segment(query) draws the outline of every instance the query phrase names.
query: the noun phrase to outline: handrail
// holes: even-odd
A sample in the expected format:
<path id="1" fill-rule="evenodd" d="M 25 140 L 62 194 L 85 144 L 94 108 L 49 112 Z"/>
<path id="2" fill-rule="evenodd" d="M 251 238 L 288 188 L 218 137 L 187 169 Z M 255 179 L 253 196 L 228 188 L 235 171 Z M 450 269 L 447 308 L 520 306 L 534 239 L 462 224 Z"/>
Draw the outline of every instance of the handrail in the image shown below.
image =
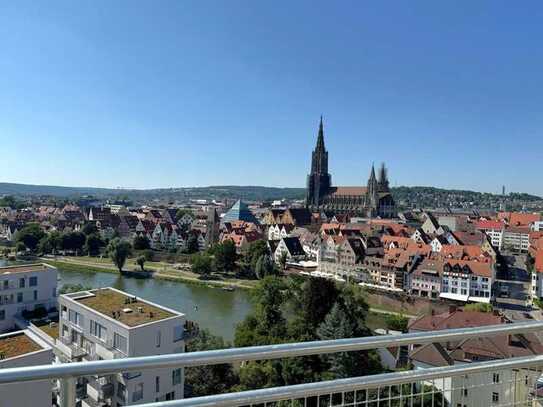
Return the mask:
<path id="1" fill-rule="evenodd" d="M 413 333 L 400 335 L 388 335 L 357 338 L 269 345 L 208 351 L 171 354 L 97 361 L 0 369 L 0 384 L 59 378 L 70 378 L 100 374 L 114 374 L 120 372 L 140 371 L 151 369 L 171 367 L 189 367 L 239 362 L 253 360 L 262 360 L 364 350 L 410 345 L 463 340 L 468 338 L 498 335 L 507 335 L 543 331 L 543 322 L 530 322 L 514 323 L 471 328 Z"/>
<path id="2" fill-rule="evenodd" d="M 538 367 L 543 366 L 543 354 L 538 356 L 522 357 L 481 362 L 398 372 L 373 375 L 351 378 L 261 389 L 241 392 L 221 394 L 162 402 L 160 404 L 148 403 L 140 405 L 140 407 L 177 407 L 196 406 L 200 407 L 215 406 L 254 405 L 284 400 L 292 400 L 322 395 L 371 389 L 410 383 L 489 372 L 497 372 L 505 370 Z"/>

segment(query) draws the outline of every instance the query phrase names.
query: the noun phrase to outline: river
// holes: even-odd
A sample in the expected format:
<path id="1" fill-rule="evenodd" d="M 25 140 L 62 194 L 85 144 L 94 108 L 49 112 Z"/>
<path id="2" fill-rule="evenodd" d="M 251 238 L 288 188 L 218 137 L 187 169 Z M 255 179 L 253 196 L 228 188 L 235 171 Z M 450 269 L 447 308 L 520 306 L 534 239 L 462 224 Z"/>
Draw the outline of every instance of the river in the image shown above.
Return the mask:
<path id="1" fill-rule="evenodd" d="M 59 268 L 59 288 L 65 284 L 80 284 L 94 288 L 110 286 L 184 313 L 187 319 L 195 321 L 203 328 L 209 329 L 213 334 L 222 336 L 226 341 L 232 341 L 236 324 L 245 318 L 251 307 L 249 293 L 245 290 L 225 291 L 221 289 L 156 279 L 140 279 L 121 276 L 117 274 L 99 272 L 93 273 L 66 271 Z M 0 265 L 5 265 L 5 261 L 0 260 Z"/>

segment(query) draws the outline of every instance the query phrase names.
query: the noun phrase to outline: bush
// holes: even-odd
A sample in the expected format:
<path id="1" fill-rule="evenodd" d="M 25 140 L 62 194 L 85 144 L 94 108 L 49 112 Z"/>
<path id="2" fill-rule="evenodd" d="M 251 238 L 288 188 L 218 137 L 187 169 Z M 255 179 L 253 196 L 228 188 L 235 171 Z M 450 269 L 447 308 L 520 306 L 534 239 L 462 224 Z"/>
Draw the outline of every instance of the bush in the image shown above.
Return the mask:
<path id="1" fill-rule="evenodd" d="M 403 332 L 407 332 L 408 322 L 409 322 L 408 318 L 402 315 L 392 314 L 387 314 L 385 317 L 385 322 L 386 324 L 388 329 Z"/>
<path id="2" fill-rule="evenodd" d="M 143 257 L 144 256 L 146 261 L 154 261 L 155 255 L 155 254 L 152 249 L 147 249 L 142 252 Z"/>
<path id="3" fill-rule="evenodd" d="M 467 304 L 464 308 L 465 311 L 469 311 L 486 312 L 488 313 L 493 312 L 493 307 L 491 304 L 483 303 L 474 303 L 472 304 Z"/>

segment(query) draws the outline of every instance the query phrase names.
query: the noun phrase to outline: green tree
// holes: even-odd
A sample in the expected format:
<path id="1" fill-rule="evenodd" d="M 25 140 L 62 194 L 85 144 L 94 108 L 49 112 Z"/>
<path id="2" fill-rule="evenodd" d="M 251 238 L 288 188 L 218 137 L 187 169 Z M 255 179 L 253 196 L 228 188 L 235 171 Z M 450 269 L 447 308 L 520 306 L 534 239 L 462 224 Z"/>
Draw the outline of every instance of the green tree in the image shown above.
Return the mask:
<path id="1" fill-rule="evenodd" d="M 118 269 L 120 273 L 123 273 L 123 268 L 125 264 L 126 260 L 131 253 L 132 249 L 130 244 L 126 241 L 118 238 L 114 238 L 109 244 L 106 250 L 109 256 L 113 263 Z"/>
<path id="2" fill-rule="evenodd" d="M 261 345 L 280 342 L 284 339 L 287 331 L 286 320 L 282 312 L 282 308 L 286 300 L 287 291 L 285 283 L 279 278 L 272 276 L 267 276 L 257 285 L 252 294 L 252 301 L 254 305 L 254 311 L 243 321 L 238 326 L 235 333 L 235 338 L 234 342 L 236 346 L 242 346 Z"/>
<path id="3" fill-rule="evenodd" d="M 334 282 L 331 280 L 320 278 L 310 278 L 302 286 L 300 301 L 300 317 L 309 330 L 313 331 L 318 327 L 325 317 L 330 311 L 338 298 L 339 292 Z"/>
<path id="4" fill-rule="evenodd" d="M 403 332 L 407 332 L 408 324 L 409 320 L 405 316 L 396 314 L 386 314 L 384 318 L 385 320 L 386 327 L 391 330 Z"/>
<path id="5" fill-rule="evenodd" d="M 47 236 L 42 237 L 39 242 L 37 248 L 38 252 L 42 253 L 43 254 L 51 254 L 53 251 L 53 245 L 52 245 L 50 237 L 46 235 Z"/>
<path id="6" fill-rule="evenodd" d="M 282 252 L 279 257 L 279 263 L 281 267 L 281 270 L 285 270 L 287 261 L 288 260 L 288 256 L 286 252 Z"/>
<path id="7" fill-rule="evenodd" d="M 191 232 L 187 240 L 186 247 L 186 251 L 188 254 L 192 254 L 198 252 L 199 250 L 198 238 L 197 238 L 196 234 L 192 233 Z"/>
<path id="8" fill-rule="evenodd" d="M 29 223 L 16 233 L 16 242 L 22 242 L 25 246 L 27 248 L 32 251 L 36 250 L 37 247 L 40 241 L 45 235 L 44 231 L 41 228 L 37 223 Z"/>
<path id="9" fill-rule="evenodd" d="M 270 255 L 267 243 L 265 240 L 257 240 L 250 243 L 245 254 L 246 261 L 250 266 L 252 270 L 255 270 L 257 261 L 264 255 Z"/>
<path id="10" fill-rule="evenodd" d="M 134 237 L 133 246 L 135 250 L 146 250 L 150 249 L 150 243 L 147 237 L 142 235 Z"/>
<path id="11" fill-rule="evenodd" d="M 10 253 L 10 249 L 6 247 L 2 249 L 2 253 L 5 258 L 9 257 Z"/>
<path id="12" fill-rule="evenodd" d="M 234 270 L 237 257 L 235 243 L 231 240 L 227 240 L 222 243 L 215 245 L 213 252 L 214 252 L 214 265 L 216 270 L 226 272 Z"/>
<path id="13" fill-rule="evenodd" d="M 98 234 L 94 233 L 86 236 L 86 240 L 84 248 L 84 251 L 90 256 L 95 256 L 99 254 L 100 250 L 100 249 L 104 244 L 104 243 Z"/>
<path id="14" fill-rule="evenodd" d="M 82 228 L 81 231 L 84 235 L 88 236 L 92 234 L 96 234 L 99 233 L 98 229 L 95 223 L 91 222 L 87 222 Z"/>
<path id="15" fill-rule="evenodd" d="M 194 397 L 225 393 L 238 383 L 238 379 L 231 364 L 222 364 L 218 365 L 211 365 L 185 368 L 185 382 L 186 388 L 185 397 Z M 201 330 L 195 338 L 187 342 L 186 352 L 204 351 L 218 349 L 223 349 L 229 347 L 224 341 L 222 337 L 213 335 L 207 330 Z"/>
<path id="16" fill-rule="evenodd" d="M 24 242 L 20 241 L 16 243 L 15 248 L 16 254 L 23 254 L 26 252 L 27 248 Z"/>
<path id="17" fill-rule="evenodd" d="M 204 278 L 208 276 L 213 270 L 213 262 L 210 256 L 204 253 L 196 253 L 191 256 L 191 266 L 192 272 L 199 275 Z"/>
<path id="18" fill-rule="evenodd" d="M 276 266 L 272 258 L 266 254 L 262 254 L 258 260 L 254 269 L 255 276 L 259 279 L 261 279 L 269 275 L 277 275 L 278 271 Z"/>
<path id="19" fill-rule="evenodd" d="M 139 265 L 141 269 L 141 271 L 145 271 L 144 267 L 146 260 L 145 256 L 141 255 L 136 260 L 137 265 Z"/>
<path id="20" fill-rule="evenodd" d="M 76 251 L 74 252 L 78 253 L 82 251 L 86 241 L 86 237 L 83 233 L 79 232 L 70 232 L 62 235 L 62 248 L 65 250 Z"/>

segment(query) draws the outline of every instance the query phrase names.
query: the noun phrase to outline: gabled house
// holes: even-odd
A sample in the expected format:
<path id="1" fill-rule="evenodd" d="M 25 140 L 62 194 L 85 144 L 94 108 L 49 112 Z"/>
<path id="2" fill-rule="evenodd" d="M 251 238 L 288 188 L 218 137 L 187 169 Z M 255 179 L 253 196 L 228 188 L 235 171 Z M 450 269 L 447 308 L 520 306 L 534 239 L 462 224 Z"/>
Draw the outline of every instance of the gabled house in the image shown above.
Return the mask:
<path id="1" fill-rule="evenodd" d="M 275 251 L 274 255 L 274 259 L 276 263 L 280 264 L 282 256 L 286 256 L 287 262 L 295 262 L 303 260 L 306 258 L 306 254 L 299 240 L 299 238 L 295 237 L 287 237 L 281 239 Z"/>

